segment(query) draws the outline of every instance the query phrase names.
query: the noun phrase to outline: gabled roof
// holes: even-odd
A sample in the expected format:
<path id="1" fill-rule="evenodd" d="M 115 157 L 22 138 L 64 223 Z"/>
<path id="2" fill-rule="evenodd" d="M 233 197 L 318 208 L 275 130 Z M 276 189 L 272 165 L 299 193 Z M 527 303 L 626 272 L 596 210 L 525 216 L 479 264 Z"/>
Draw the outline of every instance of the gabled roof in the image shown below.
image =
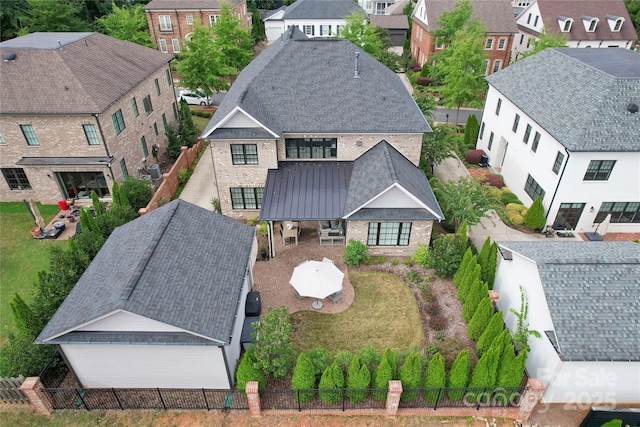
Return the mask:
<path id="1" fill-rule="evenodd" d="M 385 13 L 389 15 L 404 15 L 404 7 L 408 4 L 409 0 L 399 0 L 389 6 L 385 9 Z M 373 16 L 377 16 L 379 15 L 375 15 Z"/>
<path id="2" fill-rule="evenodd" d="M 428 218 L 422 215 L 420 219 L 427 219 L 442 220 L 444 216 L 426 177 L 423 171 L 418 168 L 386 141 L 384 139 L 355 160 L 349 186 L 349 190 L 345 206 L 344 215 L 349 215 L 362 208 L 371 200 L 393 186 L 399 186 L 415 198 L 428 209 L 430 214 Z"/>
<path id="3" fill-rule="evenodd" d="M 282 19 L 343 19 L 355 11 L 361 11 L 364 15 L 364 11 L 354 0 L 297 0 L 287 7 Z"/>
<path id="4" fill-rule="evenodd" d="M 555 330 L 561 359 L 567 361 L 577 361 L 640 360 L 640 297 L 640 245 L 632 242 L 498 242 L 499 245 L 532 260 L 536 263 Z M 532 314 L 540 307 L 530 307 Z"/>
<path id="5" fill-rule="evenodd" d="M 217 110 L 202 135 L 206 139 L 233 110 L 239 107 L 276 134 L 292 133 L 423 133 L 431 130 L 419 108 L 397 75 L 347 40 L 315 38 L 309 39 L 292 25 L 281 38 L 268 47 L 242 71 Z M 358 61 L 359 77 L 355 78 L 355 52 L 360 52 Z"/>
<path id="6" fill-rule="evenodd" d="M 636 40 L 638 37 L 623 0 L 537 0 L 537 4 L 547 32 L 560 32 L 558 21 L 558 15 L 574 19 L 569 32 L 565 34 L 572 40 Z M 625 20 L 619 32 L 612 31 L 607 21 L 607 15 L 621 17 Z M 598 17 L 599 21 L 594 32 L 587 32 L 582 21 L 582 16 Z"/>
<path id="7" fill-rule="evenodd" d="M 513 11 L 511 6 L 511 2 L 503 0 L 470 0 L 473 7 L 472 18 L 479 17 L 481 22 L 484 23 L 486 33 L 491 34 L 514 34 L 518 32 Z M 431 31 L 437 29 L 437 23 L 439 18 L 443 11 L 450 11 L 454 9 L 458 0 L 420 0 L 415 8 L 412 16 L 413 20 L 422 24 L 426 24 L 426 30 Z M 426 13 L 426 20 L 422 17 L 415 16 L 420 10 L 420 5 L 424 5 Z"/>
<path id="8" fill-rule="evenodd" d="M 93 114 L 102 112 L 124 95 L 170 61 L 173 57 L 150 48 L 97 33 L 53 33 L 33 33 L 0 43 L 0 55 L 15 53 L 15 61 L 0 61 L 0 112 L 7 114 Z"/>
<path id="9" fill-rule="evenodd" d="M 614 151 L 640 151 L 640 114 L 628 112 L 629 103 L 640 104 L 640 54 L 628 50 L 616 48 L 603 49 L 551 48 L 517 62 L 485 78 L 490 84 L 569 150 L 593 152 Z"/>
<path id="10" fill-rule="evenodd" d="M 205 10 L 220 10 L 220 5 L 223 3 L 227 3 L 235 7 L 237 5 L 246 0 L 152 0 L 142 8 L 145 10 L 151 11 L 162 10 L 198 10 L 196 11 Z"/>
<path id="11" fill-rule="evenodd" d="M 371 24 L 377 26 L 381 28 L 390 29 L 407 29 L 409 28 L 407 16 L 405 15 L 371 15 L 370 20 Z"/>
<path id="12" fill-rule="evenodd" d="M 179 328 L 190 335 L 225 343 L 229 341 L 254 238 L 255 229 L 179 199 L 115 229 L 73 289 L 38 337 L 35 343 L 48 343 L 63 335 L 73 333 L 74 329 L 117 311 L 125 311 Z"/>

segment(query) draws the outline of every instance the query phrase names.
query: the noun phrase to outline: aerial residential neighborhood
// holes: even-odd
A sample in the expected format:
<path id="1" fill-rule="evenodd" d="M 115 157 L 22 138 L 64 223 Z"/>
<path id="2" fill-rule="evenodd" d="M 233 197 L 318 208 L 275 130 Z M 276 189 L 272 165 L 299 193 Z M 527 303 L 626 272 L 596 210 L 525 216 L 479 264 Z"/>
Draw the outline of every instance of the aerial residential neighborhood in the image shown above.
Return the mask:
<path id="1" fill-rule="evenodd" d="M 378 425 L 392 419 L 396 423 L 514 426 L 640 426 L 640 54 L 637 49 L 640 8 L 633 0 L 402 0 L 398 1 L 304 0 L 136 0 L 111 3 L 19 0 L 0 4 L 0 164 L 0 264 L 0 379 L 1 419 L 9 425 L 46 425 L 52 414 L 72 426 L 83 412 L 99 423 L 122 422 L 133 425 L 192 425 L 200 422 L 277 425 L 350 421 Z"/>

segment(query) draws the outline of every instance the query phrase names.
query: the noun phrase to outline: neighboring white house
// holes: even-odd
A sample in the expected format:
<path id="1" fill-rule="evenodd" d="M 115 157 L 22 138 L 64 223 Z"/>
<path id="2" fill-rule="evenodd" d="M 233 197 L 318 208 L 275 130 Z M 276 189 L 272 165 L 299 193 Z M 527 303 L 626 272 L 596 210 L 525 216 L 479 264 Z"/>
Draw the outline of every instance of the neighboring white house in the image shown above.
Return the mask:
<path id="1" fill-rule="evenodd" d="M 84 388 L 194 388 L 227 389 L 233 386 L 235 369 L 241 350 L 241 339 L 247 294 L 253 285 L 252 267 L 258 253 L 254 228 L 181 200 L 176 200 L 114 230 L 78 282 L 38 337 L 35 343 L 58 345 L 69 367 Z"/>
<path id="2" fill-rule="evenodd" d="M 561 48 L 548 49 L 516 63 L 497 73 L 487 77 L 489 85 L 477 147 L 487 153 L 490 165 L 502 174 L 506 184 L 527 206 L 538 196 L 542 196 L 548 226 L 582 232 L 605 232 L 601 224 L 610 213 L 609 232 L 640 232 L 640 93 L 640 54 L 624 49 L 589 49 Z"/>
<path id="3" fill-rule="evenodd" d="M 546 388 L 541 400 L 545 403 L 609 406 L 640 402 L 640 259 L 640 244 L 632 242 L 498 242 L 501 255 L 493 288 L 499 292 L 497 306 L 503 313 L 506 326 L 512 331 L 516 330 L 518 318 L 509 310 L 521 311 L 521 285 L 528 305 L 528 329 L 538 331 L 542 337 L 529 336 L 528 343 L 530 347 L 526 367 L 529 376 L 541 379 Z"/>
<path id="4" fill-rule="evenodd" d="M 368 15 L 382 15 L 389 14 L 387 8 L 395 4 L 397 2 L 394 0 L 357 0 L 357 4 L 361 6 Z"/>
<path id="5" fill-rule="evenodd" d="M 288 27 L 295 26 L 309 38 L 322 37 L 336 37 L 341 29 L 346 23 L 345 18 L 355 11 L 364 11 L 353 0 L 298 0 L 294 3 L 278 9 L 264 19 L 265 31 L 267 40 L 270 44 L 281 36 Z"/>
<path id="6" fill-rule="evenodd" d="M 586 1 L 564 0 L 534 0 L 517 15 L 516 20 L 519 32 L 512 48 L 512 58 L 517 59 L 519 53 L 525 52 L 531 48 L 531 38 L 538 38 L 543 31 L 550 33 L 558 33 L 566 35 L 568 39 L 567 47 L 592 48 L 618 47 L 627 49 L 631 48 L 638 37 L 623 0 L 590 0 Z"/>

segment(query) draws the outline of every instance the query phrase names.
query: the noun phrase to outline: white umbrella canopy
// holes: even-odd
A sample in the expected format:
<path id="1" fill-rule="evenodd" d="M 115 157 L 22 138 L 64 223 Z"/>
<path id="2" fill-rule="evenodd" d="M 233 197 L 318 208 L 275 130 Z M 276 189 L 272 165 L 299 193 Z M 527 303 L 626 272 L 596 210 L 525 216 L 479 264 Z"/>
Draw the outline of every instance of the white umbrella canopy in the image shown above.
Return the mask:
<path id="1" fill-rule="evenodd" d="M 342 285 L 344 274 L 332 262 L 310 261 L 305 261 L 294 269 L 293 273 L 290 280 L 290 284 L 294 287 L 300 296 L 322 299 L 343 289 Z"/>

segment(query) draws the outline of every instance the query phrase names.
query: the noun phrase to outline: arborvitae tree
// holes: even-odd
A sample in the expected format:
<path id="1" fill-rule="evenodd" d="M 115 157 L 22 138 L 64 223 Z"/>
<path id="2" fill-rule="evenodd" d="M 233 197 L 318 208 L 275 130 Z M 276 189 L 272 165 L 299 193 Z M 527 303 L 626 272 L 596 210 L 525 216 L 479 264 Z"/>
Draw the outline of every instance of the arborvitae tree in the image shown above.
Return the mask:
<path id="1" fill-rule="evenodd" d="M 319 396 L 322 401 L 329 403 L 335 403 L 342 399 L 342 389 L 344 386 L 344 375 L 342 370 L 335 361 L 331 366 L 327 367 L 323 373 L 319 385 Z"/>
<path id="2" fill-rule="evenodd" d="M 11 310 L 15 324 L 16 329 L 27 333 L 34 337 L 38 335 L 43 326 L 37 319 L 33 311 L 17 292 L 15 293 L 10 305 Z"/>
<path id="3" fill-rule="evenodd" d="M 468 335 L 472 340 L 477 341 L 478 339 L 487 327 L 493 314 L 493 308 L 491 299 L 487 297 L 480 302 L 467 328 Z"/>
<path id="4" fill-rule="evenodd" d="M 468 272 L 465 276 L 458 290 L 458 299 L 463 303 L 464 303 L 471 287 L 475 281 L 481 279 L 481 266 L 475 262 L 475 265 L 470 263 L 469 267 L 467 270 Z"/>
<path id="5" fill-rule="evenodd" d="M 456 235 L 459 240 L 460 244 L 464 251 L 466 251 L 467 247 L 467 230 L 468 228 L 467 221 L 463 221 L 462 223 L 456 232 Z M 462 257 L 465 254 L 461 253 Z"/>
<path id="6" fill-rule="evenodd" d="M 469 382 L 469 388 L 475 388 L 475 390 L 468 392 L 465 399 L 469 402 L 477 402 L 487 396 L 483 392 L 482 388 L 486 388 L 493 387 L 496 379 L 497 371 L 497 367 L 499 359 L 496 355 L 495 349 L 489 349 L 480 359 L 474 369 Z"/>
<path id="7" fill-rule="evenodd" d="M 182 146 L 192 147 L 195 143 L 198 131 L 193 121 L 190 108 L 186 100 L 182 98 L 179 104 L 178 131 L 178 135 Z"/>
<path id="8" fill-rule="evenodd" d="M 453 277 L 453 284 L 458 288 L 462 279 L 466 269 L 473 255 L 472 254 L 471 248 L 467 248 L 464 254 L 460 265 Z"/>
<path id="9" fill-rule="evenodd" d="M 457 356 L 446 378 L 446 386 L 449 390 L 447 394 L 449 398 L 454 401 L 460 400 L 464 394 L 462 388 L 466 387 L 469 379 L 469 372 L 470 368 L 469 353 L 467 349 L 463 349 Z"/>
<path id="10" fill-rule="evenodd" d="M 99 199 L 99 197 L 95 191 L 91 192 L 92 205 L 95 213 L 98 217 L 103 215 L 106 211 L 106 209 L 104 205 Z"/>
<path id="11" fill-rule="evenodd" d="M 95 217 L 90 213 L 88 209 L 84 208 L 80 210 L 80 220 L 81 226 L 83 231 L 91 232 L 95 232 L 99 233 L 100 231 L 99 226 Z"/>
<path id="12" fill-rule="evenodd" d="M 357 354 L 353 359 L 349 367 L 347 375 L 347 396 L 349 397 L 350 401 L 355 403 L 364 401 L 367 393 L 361 389 L 369 388 L 371 380 L 370 372 L 366 364 L 362 363 L 360 358 Z"/>
<path id="13" fill-rule="evenodd" d="M 266 386 L 266 379 L 263 373 L 255 367 L 255 361 L 253 353 L 250 347 L 245 353 L 238 366 L 236 373 L 236 386 L 238 390 L 244 391 L 246 388 L 246 384 L 250 381 L 258 381 L 259 385 L 259 390 L 264 390 Z"/>
<path id="14" fill-rule="evenodd" d="M 468 117 L 465 127 L 464 138 L 464 142 L 466 147 L 471 147 L 475 146 L 477 139 L 479 131 L 479 125 L 476 116 L 473 114 Z"/>
<path id="15" fill-rule="evenodd" d="M 502 317 L 502 313 L 498 310 L 491 318 L 487 327 L 482 334 L 478 339 L 476 345 L 476 352 L 480 357 L 487 351 L 493 341 L 504 329 L 504 325 Z"/>
<path id="16" fill-rule="evenodd" d="M 496 351 L 496 355 L 499 359 L 502 356 L 503 352 L 507 347 L 508 345 L 512 344 L 511 339 L 511 335 L 508 329 L 504 329 L 496 336 L 491 344 L 489 349 L 492 349 Z"/>
<path id="17" fill-rule="evenodd" d="M 314 371 L 316 378 L 319 378 L 326 369 L 326 368 L 330 366 L 331 359 L 330 359 L 328 351 L 324 348 L 318 348 L 306 351 L 305 353 L 314 366 Z"/>
<path id="18" fill-rule="evenodd" d="M 400 370 L 399 376 L 402 384 L 403 390 L 417 389 L 421 383 L 421 376 L 422 372 L 421 359 L 419 353 L 415 351 L 410 353 Z M 416 396 L 417 391 L 414 390 L 410 391 L 403 391 L 401 395 L 401 401 L 410 401 Z"/>
<path id="19" fill-rule="evenodd" d="M 315 388 L 315 370 L 313 364 L 306 354 L 302 353 L 298 358 L 294 370 L 292 378 L 292 387 L 294 391 L 296 400 L 300 402 L 308 402 L 313 396 L 314 392 L 308 390 Z"/>
<path id="20" fill-rule="evenodd" d="M 546 219 L 544 215 L 544 208 L 542 204 L 542 200 L 540 196 L 537 196 L 532 205 L 528 209 L 525 215 L 525 224 L 529 229 L 534 230 L 539 230 L 543 228 L 546 223 Z"/>
<path id="21" fill-rule="evenodd" d="M 374 374 L 373 388 L 378 389 L 383 389 L 386 391 L 374 391 L 371 396 L 376 400 L 385 400 L 387 397 L 387 391 L 389 382 L 393 379 L 392 369 L 389 365 L 388 359 L 385 357 L 383 357 Z"/>
<path id="22" fill-rule="evenodd" d="M 516 356 L 514 350 L 513 345 L 509 344 L 505 349 L 499 363 L 496 382 L 496 385 L 500 387 L 515 387 L 519 386 L 524 375 L 524 370 L 526 358 L 526 352 L 522 352 Z M 503 395 L 498 395 L 498 400 L 503 404 L 510 400 L 515 393 L 510 393 L 508 392 Z"/>
<path id="23" fill-rule="evenodd" d="M 480 302 L 483 298 L 487 297 L 488 293 L 488 288 L 486 283 L 478 279 L 473 284 L 467 294 L 465 301 L 463 305 L 462 312 L 463 319 L 468 323 L 472 318 Z"/>
<path id="24" fill-rule="evenodd" d="M 374 371 L 379 364 L 381 360 L 381 358 L 378 352 L 371 346 L 369 345 L 359 350 L 358 354 L 360 357 L 362 363 L 367 365 L 370 372 Z"/>
<path id="25" fill-rule="evenodd" d="M 445 362 L 443 357 L 440 353 L 436 353 L 433 358 L 429 362 L 426 371 L 424 384 L 424 388 L 432 390 L 424 391 L 424 397 L 428 402 L 436 403 L 441 398 L 442 390 L 445 386 Z"/>
<path id="26" fill-rule="evenodd" d="M 383 359 L 386 359 L 389 366 L 391 370 L 392 378 L 390 379 L 397 379 L 398 377 L 397 366 L 396 356 L 394 352 L 391 348 L 387 347 L 384 352 L 383 355 Z"/>
<path id="27" fill-rule="evenodd" d="M 495 281 L 495 276 L 497 268 L 497 253 L 498 251 L 497 244 L 494 242 L 491 246 L 489 257 L 487 264 L 486 274 L 484 279 L 490 289 L 493 289 L 494 279 Z"/>
<path id="28" fill-rule="evenodd" d="M 481 267 L 482 271 L 482 278 L 484 281 L 485 275 L 485 271 L 487 268 L 487 262 L 489 258 L 491 245 L 491 241 L 490 237 L 487 237 L 483 244 L 482 248 L 478 255 L 478 262 Z"/>

